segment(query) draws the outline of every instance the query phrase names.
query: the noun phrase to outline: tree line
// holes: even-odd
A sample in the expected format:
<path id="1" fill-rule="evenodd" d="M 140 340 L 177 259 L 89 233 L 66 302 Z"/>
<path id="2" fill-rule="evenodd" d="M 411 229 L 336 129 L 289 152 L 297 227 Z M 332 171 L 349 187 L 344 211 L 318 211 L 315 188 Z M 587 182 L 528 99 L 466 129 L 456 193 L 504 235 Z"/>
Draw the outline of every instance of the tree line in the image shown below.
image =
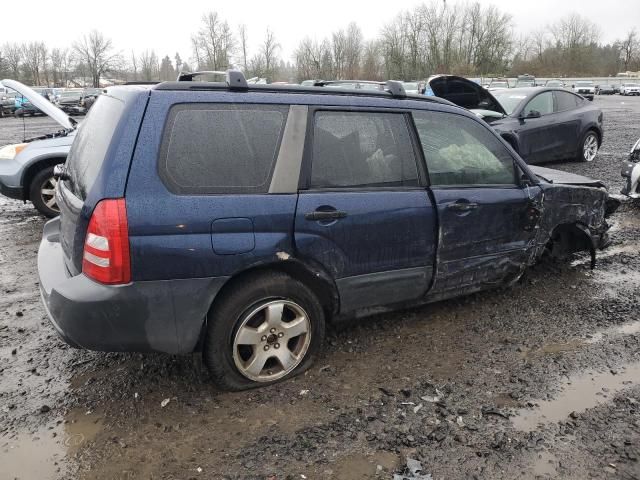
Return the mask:
<path id="1" fill-rule="evenodd" d="M 525 35 L 514 30 L 512 17 L 495 6 L 483 6 L 480 2 L 460 3 L 432 0 L 409 10 L 402 10 L 385 24 L 374 38 L 366 39 L 355 21 L 321 39 L 306 37 L 299 40 L 290 59 L 283 59 L 282 48 L 274 31 L 269 28 L 252 52 L 249 47 L 249 32 L 246 25 L 233 26 L 214 10 L 202 16 L 200 29 L 192 34 L 188 62 L 177 51 L 160 57 L 154 50 L 124 52 L 116 50 L 112 40 L 95 30 L 82 35 L 67 48 L 48 48 L 44 41 L 0 44 L 0 77 L 17 79 L 32 85 L 65 86 L 99 85 L 101 81 L 161 81 L 175 79 L 180 71 L 207 70 L 224 70 L 230 67 L 241 68 L 247 77 L 266 78 L 270 81 L 300 81 L 308 79 L 358 79 L 381 80 L 389 78 L 408 80 L 422 79 L 436 73 L 450 73 L 471 76 L 511 76 L 526 73 L 542 76 L 613 76 L 619 72 L 640 70 L 640 40 L 635 28 L 617 41 L 606 44 L 601 41 L 601 31 L 596 23 L 578 14 L 573 14 Z"/>

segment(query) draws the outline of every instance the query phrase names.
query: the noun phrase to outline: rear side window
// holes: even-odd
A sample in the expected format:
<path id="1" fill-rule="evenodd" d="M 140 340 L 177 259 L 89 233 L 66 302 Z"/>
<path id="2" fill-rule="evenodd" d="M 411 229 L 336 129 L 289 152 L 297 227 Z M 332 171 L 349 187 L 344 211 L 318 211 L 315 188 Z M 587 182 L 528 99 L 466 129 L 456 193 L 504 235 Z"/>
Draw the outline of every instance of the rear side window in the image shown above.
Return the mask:
<path id="1" fill-rule="evenodd" d="M 311 183 L 311 188 L 358 187 L 383 187 L 418 186 L 418 175 L 416 162 L 405 116 L 400 113 L 354 112 L 336 112 L 322 111 L 315 114 L 314 126 Z"/>
<path id="2" fill-rule="evenodd" d="M 578 101 L 580 100 L 579 97 L 568 92 L 558 91 L 554 93 L 556 97 L 556 111 L 561 112 L 574 109 L 579 105 Z"/>
<path id="3" fill-rule="evenodd" d="M 160 175 L 171 191 L 181 194 L 267 193 L 288 109 L 286 106 L 238 104 L 182 104 L 171 108 L 164 132 L 159 164 Z"/>
<path id="4" fill-rule="evenodd" d="M 504 145 L 479 122 L 460 115 L 446 113 L 421 111 L 412 113 L 426 160 L 430 181 L 433 186 L 476 185 L 515 185 L 515 172 L 513 159 Z"/>
<path id="5" fill-rule="evenodd" d="M 67 158 L 66 169 L 69 176 L 67 183 L 71 191 L 79 198 L 83 200 L 93 185 L 101 168 L 116 128 L 124 110 L 124 101 L 107 95 L 102 95 L 89 112 L 86 118 L 79 127 Z"/>

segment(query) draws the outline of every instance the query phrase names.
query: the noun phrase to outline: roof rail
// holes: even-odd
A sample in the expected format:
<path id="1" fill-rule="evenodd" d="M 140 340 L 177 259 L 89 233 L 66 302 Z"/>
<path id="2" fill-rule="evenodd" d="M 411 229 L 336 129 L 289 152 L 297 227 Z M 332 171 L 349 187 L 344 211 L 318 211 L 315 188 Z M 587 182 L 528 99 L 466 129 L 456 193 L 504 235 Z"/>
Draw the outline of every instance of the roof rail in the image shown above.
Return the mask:
<path id="1" fill-rule="evenodd" d="M 177 81 L 181 82 L 186 81 L 194 81 L 194 78 L 207 75 L 224 75 L 226 83 L 230 89 L 248 89 L 248 83 L 241 71 L 232 69 L 228 69 L 225 71 L 209 71 L 187 72 L 181 72 L 178 76 Z"/>
<path id="2" fill-rule="evenodd" d="M 180 72 L 177 78 L 177 81 L 194 81 L 194 77 L 209 75 L 217 75 L 226 76 L 227 71 L 198 71 L 194 72 Z"/>
<path id="3" fill-rule="evenodd" d="M 402 82 L 395 80 L 388 80 L 385 85 L 387 90 L 390 92 L 393 97 L 402 98 L 406 98 L 406 92 L 402 83 Z"/>

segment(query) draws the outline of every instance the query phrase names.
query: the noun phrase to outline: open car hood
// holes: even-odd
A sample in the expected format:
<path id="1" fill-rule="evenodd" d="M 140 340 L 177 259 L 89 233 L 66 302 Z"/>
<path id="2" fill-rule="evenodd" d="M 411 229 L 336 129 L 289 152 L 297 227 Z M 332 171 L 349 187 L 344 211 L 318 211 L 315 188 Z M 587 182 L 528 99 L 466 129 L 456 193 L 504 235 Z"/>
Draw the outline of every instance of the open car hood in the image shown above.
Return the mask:
<path id="1" fill-rule="evenodd" d="M 592 179 L 588 177 L 553 169 L 541 167 L 533 165 L 529 165 L 529 169 L 538 177 L 550 183 L 558 184 L 577 185 L 596 187 L 605 187 L 605 185 L 599 180 Z"/>
<path id="2" fill-rule="evenodd" d="M 64 128 L 67 129 L 73 129 L 77 122 L 70 117 L 60 109 L 32 89 L 17 81 L 8 79 L 6 80 L 1 80 L 3 85 L 16 91 L 29 100 L 30 103 L 39 110 L 54 120 Z"/>
<path id="3" fill-rule="evenodd" d="M 429 78 L 428 85 L 435 96 L 446 99 L 459 106 L 469 110 L 486 111 L 491 111 L 506 116 L 506 112 L 493 95 L 486 89 L 480 85 L 472 81 L 462 77 L 451 75 L 436 75 Z"/>

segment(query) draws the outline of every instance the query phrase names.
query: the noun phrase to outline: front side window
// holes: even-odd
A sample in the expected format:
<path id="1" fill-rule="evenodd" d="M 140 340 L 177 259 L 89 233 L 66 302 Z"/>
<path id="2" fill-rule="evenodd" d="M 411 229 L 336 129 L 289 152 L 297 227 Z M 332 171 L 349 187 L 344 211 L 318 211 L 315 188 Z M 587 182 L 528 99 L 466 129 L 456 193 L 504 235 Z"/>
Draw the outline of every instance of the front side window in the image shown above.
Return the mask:
<path id="1" fill-rule="evenodd" d="M 315 114 L 313 140 L 311 178 L 310 187 L 317 188 L 352 187 L 402 187 L 418 185 L 418 175 L 416 162 L 406 121 L 404 114 L 397 113 L 320 111 Z"/>
<path id="2" fill-rule="evenodd" d="M 167 121 L 160 154 L 160 175 L 172 191 L 183 194 L 252 193 L 267 193 L 288 109 L 284 106 L 237 104 L 183 104 L 172 107 Z"/>
<path id="3" fill-rule="evenodd" d="M 479 122 L 457 114 L 423 111 L 425 112 L 414 112 L 413 116 L 427 164 L 430 181 L 432 186 L 475 185 L 515 185 L 515 171 L 512 157 L 504 145 Z"/>
<path id="4" fill-rule="evenodd" d="M 553 113 L 553 96 L 552 92 L 545 92 L 538 95 L 531 100 L 526 106 L 523 112 L 525 117 L 532 116 L 532 112 L 537 112 L 542 115 Z"/>

